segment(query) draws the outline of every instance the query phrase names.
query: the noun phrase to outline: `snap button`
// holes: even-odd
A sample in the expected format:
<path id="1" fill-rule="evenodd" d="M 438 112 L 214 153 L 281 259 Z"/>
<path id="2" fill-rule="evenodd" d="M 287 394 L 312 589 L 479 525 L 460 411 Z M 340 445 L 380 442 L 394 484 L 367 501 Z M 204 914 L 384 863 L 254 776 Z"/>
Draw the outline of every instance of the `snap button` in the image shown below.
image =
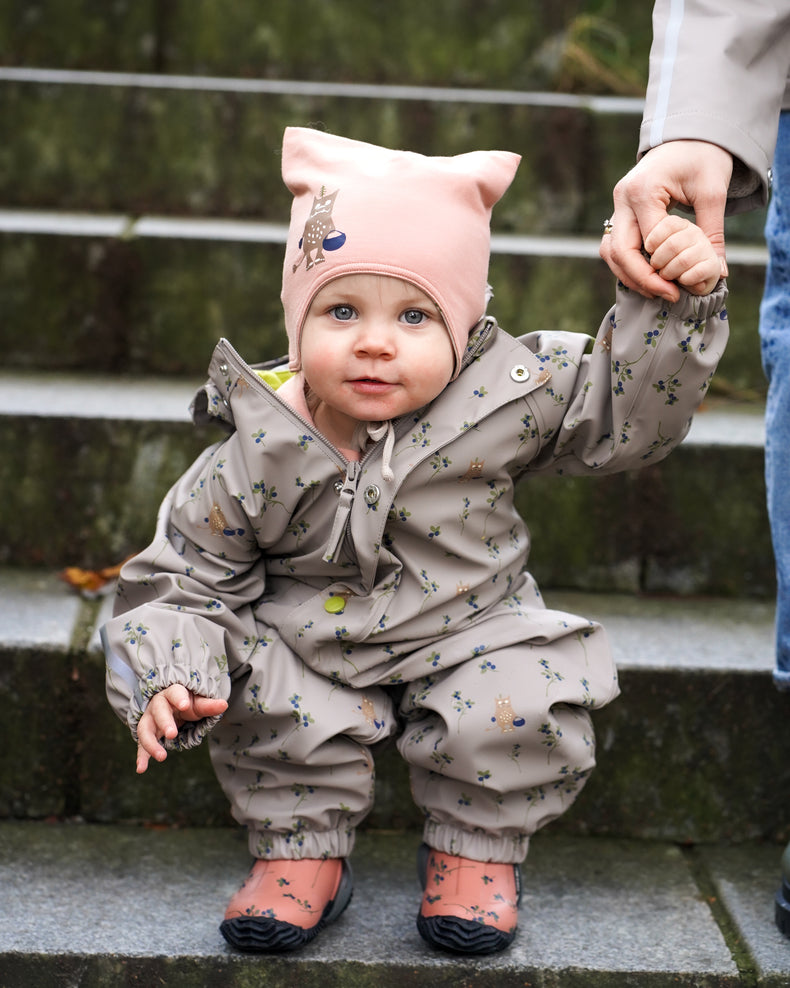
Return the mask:
<path id="1" fill-rule="evenodd" d="M 334 595 L 327 599 L 324 605 L 325 611 L 331 614 L 341 614 L 344 610 L 348 595 L 338 595 Z"/>
<path id="2" fill-rule="evenodd" d="M 227 373 L 229 368 L 228 367 L 227 363 L 224 362 L 219 365 L 219 369 L 222 374 L 226 374 Z"/>
<path id="3" fill-rule="evenodd" d="M 378 486 L 374 484 L 371 484 L 366 487 L 363 495 L 366 503 L 371 506 L 377 503 L 380 497 L 380 490 Z"/>
<path id="4" fill-rule="evenodd" d="M 510 372 L 510 376 L 513 381 L 520 383 L 527 381 L 530 376 L 530 372 L 528 368 L 521 364 L 513 366 Z"/>
<path id="5" fill-rule="evenodd" d="M 337 478 L 333 483 L 333 489 L 335 493 L 338 497 L 343 489 L 343 480 Z"/>

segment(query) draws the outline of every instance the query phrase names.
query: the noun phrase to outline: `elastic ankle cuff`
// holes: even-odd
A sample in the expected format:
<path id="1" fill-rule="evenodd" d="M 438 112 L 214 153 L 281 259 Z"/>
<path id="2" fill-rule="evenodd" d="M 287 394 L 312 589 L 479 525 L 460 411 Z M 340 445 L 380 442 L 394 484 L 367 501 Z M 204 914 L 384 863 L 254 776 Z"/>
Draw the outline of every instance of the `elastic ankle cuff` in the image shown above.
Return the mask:
<path id="1" fill-rule="evenodd" d="M 297 835 L 277 833 L 265 830 L 257 831 L 249 829 L 248 839 L 250 852 L 253 857 L 263 859 L 302 859 L 347 858 L 351 855 L 355 842 L 355 831 L 342 830 L 317 832 L 307 832 Z"/>
<path id="2" fill-rule="evenodd" d="M 424 842 L 434 849 L 449 854 L 469 858 L 473 860 L 510 864 L 520 864 L 526 858 L 530 839 L 528 835 L 495 836 L 479 832 L 468 832 L 449 824 L 442 824 L 428 819 L 425 824 L 423 837 Z"/>

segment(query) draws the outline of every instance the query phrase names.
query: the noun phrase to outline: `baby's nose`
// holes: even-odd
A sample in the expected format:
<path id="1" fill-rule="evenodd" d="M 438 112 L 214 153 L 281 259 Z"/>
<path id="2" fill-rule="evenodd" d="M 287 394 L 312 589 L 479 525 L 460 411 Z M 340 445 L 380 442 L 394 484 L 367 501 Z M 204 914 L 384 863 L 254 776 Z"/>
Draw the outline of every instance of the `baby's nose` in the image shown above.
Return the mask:
<path id="1" fill-rule="evenodd" d="M 383 322 L 370 322 L 360 327 L 356 342 L 356 351 L 376 355 L 394 352 L 394 340 L 392 332 Z"/>

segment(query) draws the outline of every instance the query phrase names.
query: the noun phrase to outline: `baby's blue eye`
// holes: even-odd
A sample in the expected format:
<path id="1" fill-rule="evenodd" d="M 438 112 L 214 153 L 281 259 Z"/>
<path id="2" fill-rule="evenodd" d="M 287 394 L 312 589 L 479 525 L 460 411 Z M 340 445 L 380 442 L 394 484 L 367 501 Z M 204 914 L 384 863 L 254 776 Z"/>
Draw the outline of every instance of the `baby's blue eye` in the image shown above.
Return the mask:
<path id="1" fill-rule="evenodd" d="M 346 305 L 339 305 L 334 307 L 330 310 L 333 317 L 340 321 L 348 321 L 353 319 L 355 313 L 353 307 Z"/>
<path id="2" fill-rule="evenodd" d="M 408 309 L 403 312 L 402 317 L 403 321 L 411 325 L 418 325 L 424 321 L 427 317 L 425 313 L 417 309 Z"/>

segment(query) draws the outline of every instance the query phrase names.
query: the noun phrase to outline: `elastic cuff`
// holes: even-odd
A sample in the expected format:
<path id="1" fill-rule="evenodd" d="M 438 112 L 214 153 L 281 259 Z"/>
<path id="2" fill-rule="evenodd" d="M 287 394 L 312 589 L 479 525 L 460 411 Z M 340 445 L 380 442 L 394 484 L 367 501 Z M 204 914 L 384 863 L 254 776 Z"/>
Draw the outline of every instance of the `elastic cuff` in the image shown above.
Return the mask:
<path id="1" fill-rule="evenodd" d="M 181 727 L 177 736 L 173 740 L 164 739 L 163 744 L 165 748 L 180 751 L 186 750 L 198 746 L 222 718 L 222 714 L 198 721 L 186 723 Z"/>
<path id="2" fill-rule="evenodd" d="M 184 681 L 180 676 L 167 679 L 160 679 L 155 686 L 151 686 L 150 682 L 141 680 L 131 700 L 127 714 L 127 723 L 135 743 L 139 742 L 137 731 L 138 724 L 149 703 L 157 693 L 173 685 L 180 685 L 195 695 L 211 699 L 228 699 L 223 694 L 219 683 L 210 678 L 205 682 L 205 688 L 198 691 L 193 688 L 190 680 Z M 223 715 L 219 714 L 196 721 L 187 721 L 179 727 L 179 732 L 174 739 L 162 739 L 162 745 L 169 750 L 183 751 L 199 746 L 204 738 L 221 720 Z"/>
<path id="3" fill-rule="evenodd" d="M 670 304 L 658 300 L 660 304 L 666 305 L 673 315 L 682 320 L 704 320 L 719 313 L 725 306 L 728 295 L 727 283 L 725 279 L 720 279 L 710 294 L 701 296 L 692 294 L 678 284 L 680 295 L 678 302 Z"/>
<path id="4" fill-rule="evenodd" d="M 199 746 L 207 735 L 222 718 L 222 714 L 195 721 L 185 722 L 180 728 L 176 737 L 172 739 L 162 738 L 161 743 L 166 750 L 183 751 Z M 137 727 L 144 711 L 138 710 L 130 710 L 128 724 L 134 743 L 139 744 Z"/>
<path id="5" fill-rule="evenodd" d="M 346 858 L 350 856 L 355 843 L 355 829 L 318 832 L 280 833 L 267 830 L 255 830 L 249 827 L 248 834 L 249 851 L 253 857 L 263 859 L 305 859 Z"/>
<path id="6" fill-rule="evenodd" d="M 425 843 L 437 851 L 478 861 L 512 864 L 520 864 L 526 858 L 529 845 L 529 834 L 515 834 L 508 836 L 496 836 L 479 831 L 471 832 L 462 830 L 452 825 L 439 823 L 428 819 L 425 823 L 423 836 Z"/>

